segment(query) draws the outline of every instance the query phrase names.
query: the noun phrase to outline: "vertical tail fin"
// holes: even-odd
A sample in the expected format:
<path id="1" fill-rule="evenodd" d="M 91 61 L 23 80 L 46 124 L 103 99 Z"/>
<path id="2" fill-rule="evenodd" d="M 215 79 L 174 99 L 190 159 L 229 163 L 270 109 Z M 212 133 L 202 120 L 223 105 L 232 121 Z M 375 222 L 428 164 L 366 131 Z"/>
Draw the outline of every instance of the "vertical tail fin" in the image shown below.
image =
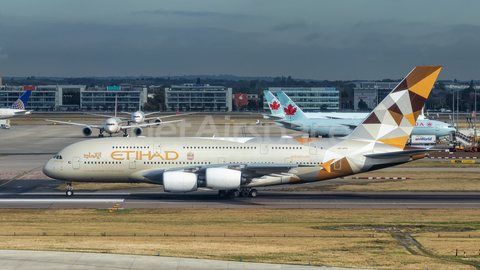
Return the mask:
<path id="1" fill-rule="evenodd" d="M 411 71 L 396 87 L 363 121 L 349 136 L 350 139 L 361 139 L 378 141 L 391 146 L 403 149 L 415 125 L 417 119 L 420 114 L 442 67 L 440 66 L 418 66 Z"/>
<path id="2" fill-rule="evenodd" d="M 27 103 L 31 93 L 31 90 L 26 90 L 24 94 L 11 105 L 10 109 L 16 109 L 25 110 Z"/>
<path id="3" fill-rule="evenodd" d="M 285 116 L 283 108 L 280 103 L 278 99 L 269 91 L 268 90 L 264 90 L 264 94 L 268 103 L 271 114 L 271 115 L 279 117 L 284 118 Z"/>
<path id="4" fill-rule="evenodd" d="M 276 93 L 281 104 L 284 108 L 285 115 L 286 119 L 290 121 L 303 120 L 309 119 L 301 109 L 283 92 L 276 92 Z"/>

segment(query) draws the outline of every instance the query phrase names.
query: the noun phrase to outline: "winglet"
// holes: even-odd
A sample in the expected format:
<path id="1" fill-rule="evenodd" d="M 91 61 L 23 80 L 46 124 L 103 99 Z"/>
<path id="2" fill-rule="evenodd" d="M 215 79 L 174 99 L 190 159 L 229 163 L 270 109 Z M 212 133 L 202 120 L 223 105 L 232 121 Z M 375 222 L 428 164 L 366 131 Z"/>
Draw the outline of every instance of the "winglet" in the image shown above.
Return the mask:
<path id="1" fill-rule="evenodd" d="M 25 110 L 27 103 L 31 93 L 31 90 L 26 90 L 24 94 L 11 105 L 10 109 L 14 109 Z"/>
<path id="2" fill-rule="evenodd" d="M 375 140 L 400 149 L 404 148 L 407 141 L 427 99 L 442 67 L 440 66 L 418 66 L 411 71 L 395 88 L 364 120 L 349 136 L 350 139 L 354 139 Z"/>

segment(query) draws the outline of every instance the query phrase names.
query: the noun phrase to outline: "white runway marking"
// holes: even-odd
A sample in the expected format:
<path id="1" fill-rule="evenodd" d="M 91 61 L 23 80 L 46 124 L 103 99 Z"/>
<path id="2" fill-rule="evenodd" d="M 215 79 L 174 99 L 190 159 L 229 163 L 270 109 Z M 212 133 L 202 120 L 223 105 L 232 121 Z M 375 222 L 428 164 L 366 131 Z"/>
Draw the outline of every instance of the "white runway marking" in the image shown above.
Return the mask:
<path id="1" fill-rule="evenodd" d="M 65 203 L 112 203 L 124 202 L 124 199 L 0 199 L 0 202 L 25 202 L 30 203 L 34 202 L 47 203 L 56 203 L 60 202 Z"/>

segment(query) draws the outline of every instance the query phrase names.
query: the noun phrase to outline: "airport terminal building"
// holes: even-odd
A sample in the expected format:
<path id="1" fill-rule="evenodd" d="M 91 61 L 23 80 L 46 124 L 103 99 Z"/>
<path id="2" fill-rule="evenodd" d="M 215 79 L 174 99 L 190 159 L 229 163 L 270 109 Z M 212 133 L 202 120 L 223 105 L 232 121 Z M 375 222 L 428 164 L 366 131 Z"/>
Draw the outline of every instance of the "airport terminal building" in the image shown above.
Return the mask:
<path id="1" fill-rule="evenodd" d="M 84 85 L 44 85 L 40 86 L 0 86 L 0 107 L 5 108 L 9 107 L 27 90 L 33 90 L 26 107 L 27 110 L 42 111 L 114 111 L 115 105 L 115 98 L 117 95 L 118 111 L 135 111 L 141 109 L 143 104 L 147 102 L 147 88 L 143 87 L 139 89 L 127 86 L 87 87 Z"/>
<path id="2" fill-rule="evenodd" d="M 271 91 L 275 96 L 277 92 L 283 92 L 290 97 L 292 101 L 296 103 L 302 110 L 306 112 L 313 111 L 323 111 L 327 110 L 330 111 L 339 110 L 340 98 L 340 93 L 337 88 L 311 87 L 269 87 L 268 91 Z M 264 105 L 263 110 L 269 111 L 268 103 L 265 96 L 263 102 Z"/>
<path id="3" fill-rule="evenodd" d="M 362 100 L 367 104 L 368 108 L 373 109 L 397 86 L 399 82 L 356 82 L 354 92 L 354 109 L 359 111 L 359 102 Z"/>
<path id="4" fill-rule="evenodd" d="M 181 85 L 174 85 L 169 88 L 165 88 L 165 103 L 168 111 L 219 111 L 223 112 L 228 111 L 232 111 L 232 88 L 227 88 L 223 86 L 211 86 L 208 84 L 183 84 Z"/>

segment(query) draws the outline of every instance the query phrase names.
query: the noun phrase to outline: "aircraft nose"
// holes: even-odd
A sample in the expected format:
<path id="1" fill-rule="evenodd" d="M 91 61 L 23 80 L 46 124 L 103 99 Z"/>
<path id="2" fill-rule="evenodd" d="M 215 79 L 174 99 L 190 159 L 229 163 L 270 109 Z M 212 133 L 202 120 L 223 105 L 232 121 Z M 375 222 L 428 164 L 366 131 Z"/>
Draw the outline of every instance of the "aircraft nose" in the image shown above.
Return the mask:
<path id="1" fill-rule="evenodd" d="M 58 178 L 58 176 L 55 169 L 54 162 L 51 160 L 50 160 L 44 165 L 43 169 L 43 173 L 47 176 L 51 178 Z"/>

